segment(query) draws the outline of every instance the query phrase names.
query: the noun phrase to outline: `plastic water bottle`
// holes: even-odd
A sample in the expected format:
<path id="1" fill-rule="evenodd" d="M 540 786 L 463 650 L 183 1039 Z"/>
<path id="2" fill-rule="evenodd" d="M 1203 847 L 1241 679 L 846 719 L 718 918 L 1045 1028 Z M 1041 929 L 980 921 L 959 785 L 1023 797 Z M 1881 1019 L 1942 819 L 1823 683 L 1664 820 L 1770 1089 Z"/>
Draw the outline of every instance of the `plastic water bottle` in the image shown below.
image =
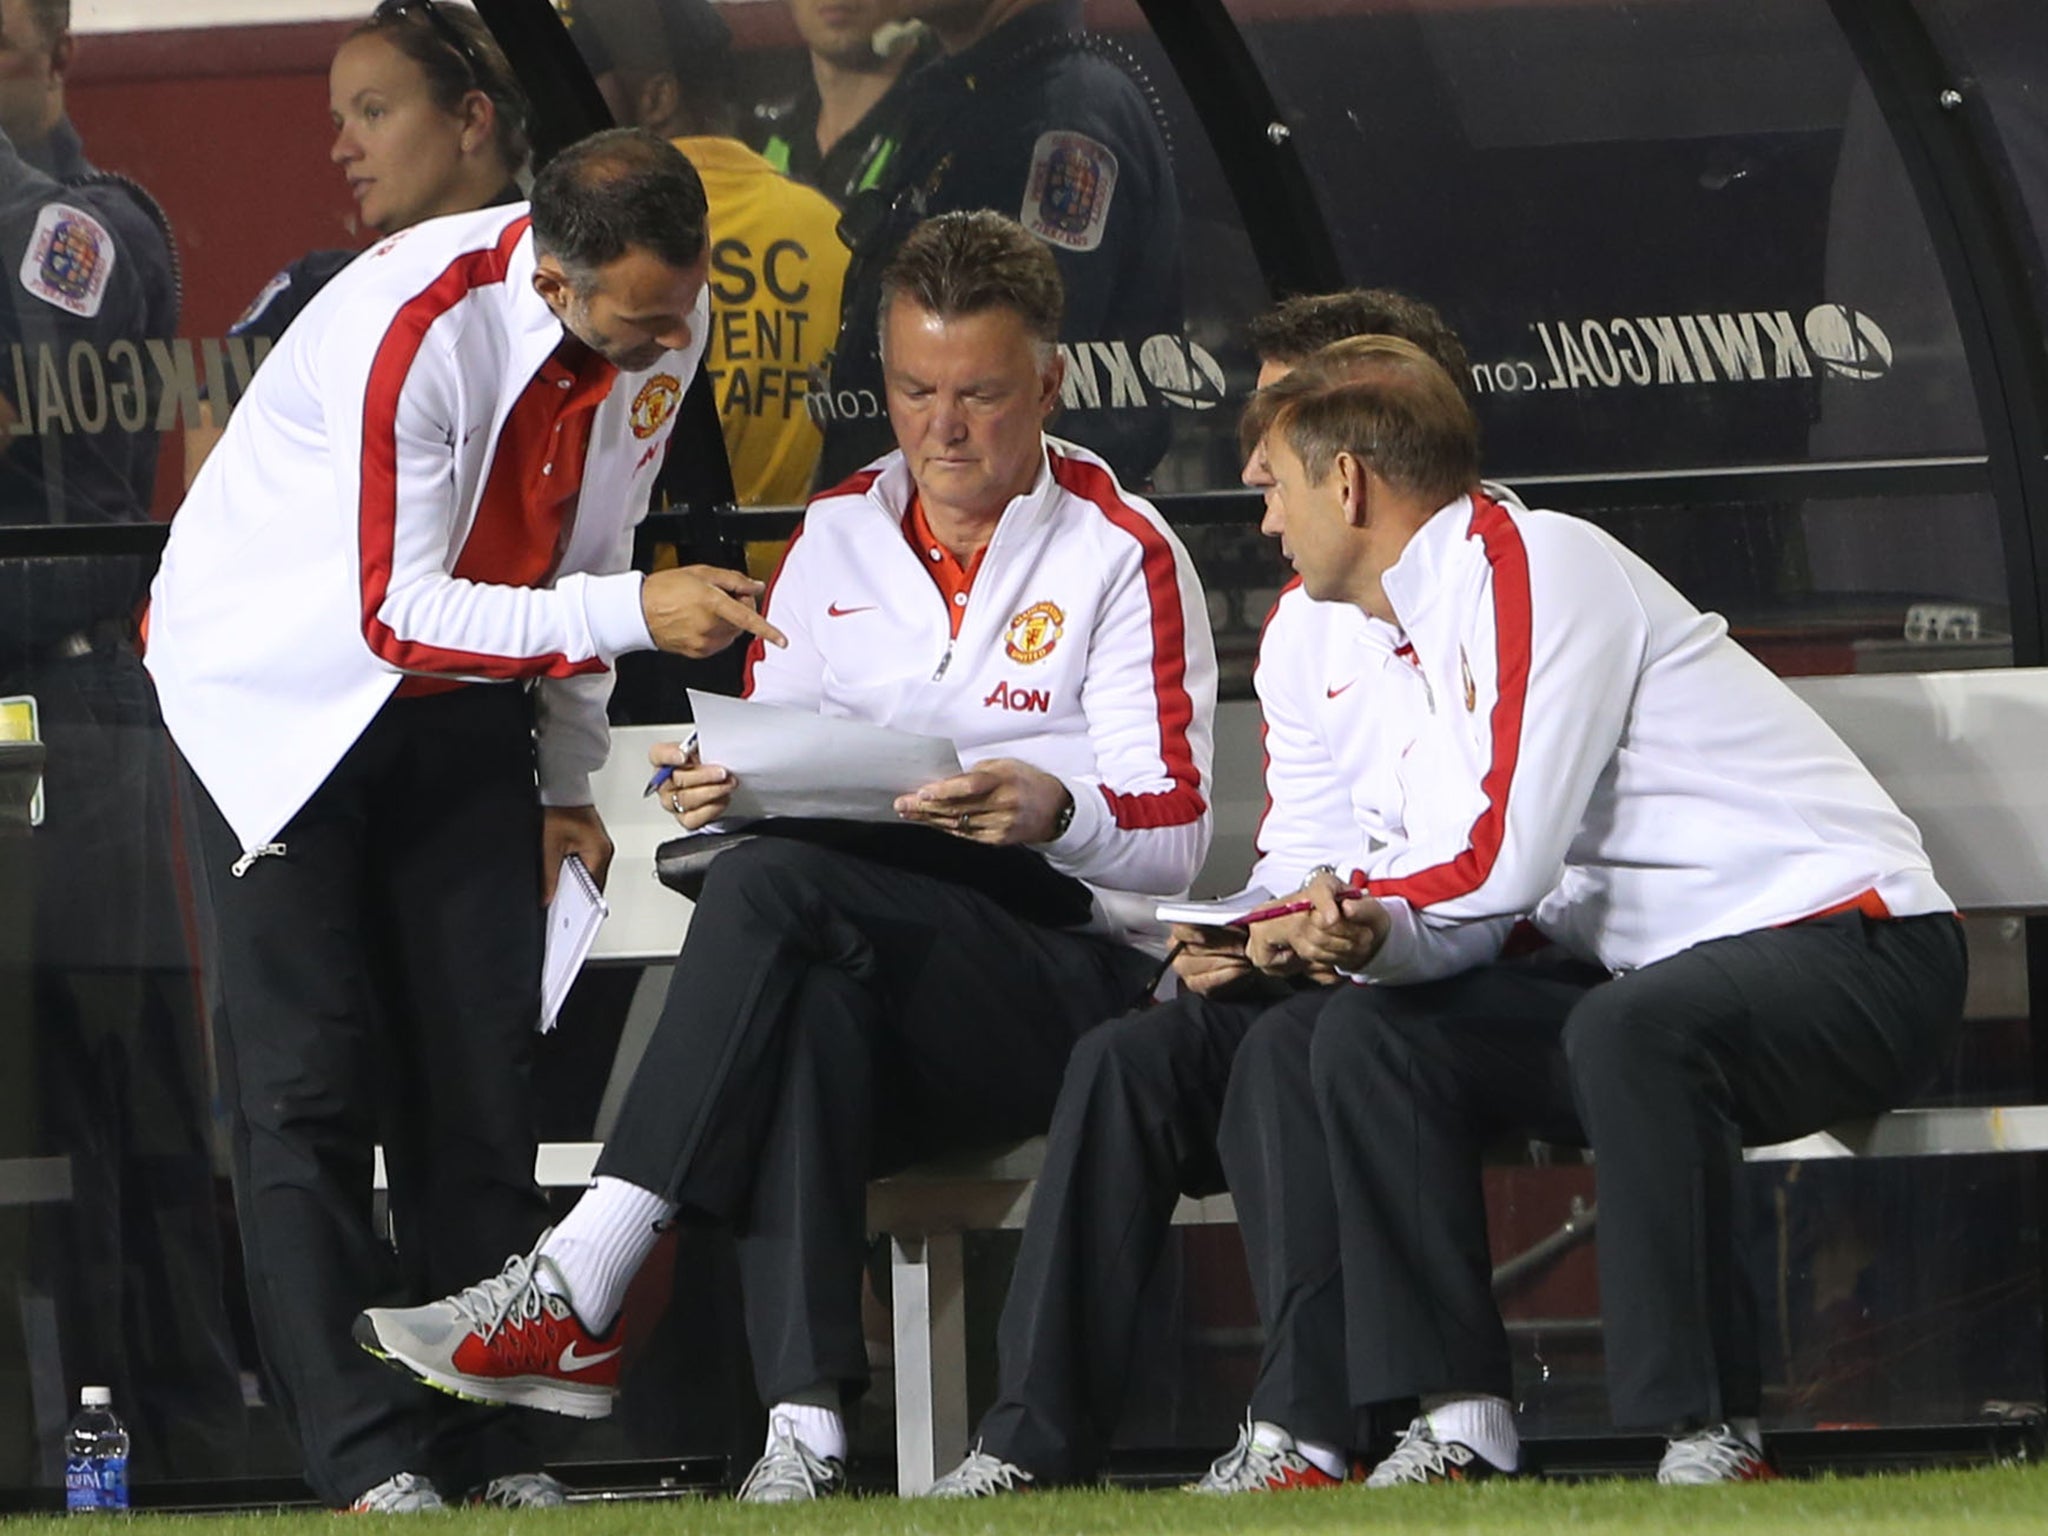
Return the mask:
<path id="1" fill-rule="evenodd" d="M 68 1512 L 73 1515 L 128 1510 L 127 1465 L 131 1436 L 111 1408 L 111 1391 L 105 1386 L 87 1386 L 81 1389 L 79 1413 L 71 1420 L 66 1443 L 66 1488 Z"/>

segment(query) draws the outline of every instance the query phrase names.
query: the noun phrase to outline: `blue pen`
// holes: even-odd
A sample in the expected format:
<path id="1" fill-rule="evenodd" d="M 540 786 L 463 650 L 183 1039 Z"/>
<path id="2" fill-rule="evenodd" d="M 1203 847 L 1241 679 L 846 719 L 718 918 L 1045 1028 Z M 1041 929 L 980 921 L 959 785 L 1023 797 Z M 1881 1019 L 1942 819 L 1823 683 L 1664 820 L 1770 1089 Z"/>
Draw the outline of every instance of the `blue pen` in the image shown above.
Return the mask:
<path id="1" fill-rule="evenodd" d="M 643 798 L 653 796 L 669 782 L 675 770 L 672 765 L 662 765 L 654 771 L 643 792 Z M 681 744 L 686 752 L 694 752 L 696 748 L 696 736 L 694 732 Z"/>

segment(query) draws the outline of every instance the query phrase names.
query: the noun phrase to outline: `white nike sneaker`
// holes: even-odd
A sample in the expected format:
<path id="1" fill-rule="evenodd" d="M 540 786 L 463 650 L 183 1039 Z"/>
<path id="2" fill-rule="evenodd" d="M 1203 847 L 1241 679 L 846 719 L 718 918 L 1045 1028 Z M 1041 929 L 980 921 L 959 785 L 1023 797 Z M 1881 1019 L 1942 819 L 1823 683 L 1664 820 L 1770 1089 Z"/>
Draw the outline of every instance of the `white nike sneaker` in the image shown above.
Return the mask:
<path id="1" fill-rule="evenodd" d="M 408 1472 L 400 1472 L 364 1492 L 349 1505 L 349 1513 L 411 1514 L 441 1511 L 447 1507 L 442 1497 L 431 1481 L 423 1476 Z"/>
<path id="2" fill-rule="evenodd" d="M 760 1503 L 808 1502 L 842 1493 L 846 1485 L 845 1461 L 836 1457 L 821 1457 L 797 1437 L 789 1418 L 777 1416 L 772 1420 L 767 1449 L 748 1474 L 736 1496 L 739 1502 Z"/>
<path id="3" fill-rule="evenodd" d="M 617 1389 L 621 1349 L 616 1322 L 609 1337 L 593 1336 L 562 1297 L 541 1288 L 537 1277 L 554 1266 L 537 1252 L 530 1256 L 512 1256 L 500 1274 L 441 1301 L 406 1309 L 371 1308 L 358 1316 L 352 1334 L 361 1347 L 426 1384 L 466 1400 L 530 1407 L 587 1420 L 609 1416 Z"/>
<path id="4" fill-rule="evenodd" d="M 1669 1440 L 1657 1474 L 1658 1483 L 1670 1485 L 1710 1484 L 1723 1482 L 1772 1480 L 1778 1476 L 1761 1449 L 1733 1426 L 1721 1422 Z"/>

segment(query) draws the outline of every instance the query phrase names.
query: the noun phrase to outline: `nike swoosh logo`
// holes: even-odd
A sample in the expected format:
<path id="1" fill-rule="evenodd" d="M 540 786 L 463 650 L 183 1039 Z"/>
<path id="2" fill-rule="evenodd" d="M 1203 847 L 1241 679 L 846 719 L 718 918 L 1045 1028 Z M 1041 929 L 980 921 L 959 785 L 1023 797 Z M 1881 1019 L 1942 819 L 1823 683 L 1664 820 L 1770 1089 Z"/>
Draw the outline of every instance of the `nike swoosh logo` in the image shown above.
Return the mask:
<path id="1" fill-rule="evenodd" d="M 559 1358 L 558 1369 L 565 1374 L 586 1370 L 603 1363 L 620 1353 L 622 1346 L 592 1355 L 579 1355 L 577 1341 L 572 1340 L 564 1348 Z"/>
<path id="2" fill-rule="evenodd" d="M 1355 678 L 1338 687 L 1326 687 L 1326 696 L 1330 699 L 1334 699 L 1350 689 L 1355 683 L 1357 679 Z"/>
<path id="3" fill-rule="evenodd" d="M 828 616 L 837 618 L 874 610 L 879 605 L 861 605 L 850 607 L 841 607 L 835 603 L 828 606 Z"/>

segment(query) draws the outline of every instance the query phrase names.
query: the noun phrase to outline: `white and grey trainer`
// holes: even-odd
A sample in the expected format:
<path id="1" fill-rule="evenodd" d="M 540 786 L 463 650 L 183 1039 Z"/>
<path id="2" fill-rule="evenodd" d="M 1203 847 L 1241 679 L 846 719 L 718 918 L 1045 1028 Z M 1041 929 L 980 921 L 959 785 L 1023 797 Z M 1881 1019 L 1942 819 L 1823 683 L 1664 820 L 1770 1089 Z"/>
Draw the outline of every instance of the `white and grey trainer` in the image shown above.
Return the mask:
<path id="1" fill-rule="evenodd" d="M 1434 1433 L 1426 1415 L 1415 1417 L 1393 1450 L 1366 1478 L 1367 1488 L 1380 1489 L 1409 1484 L 1470 1483 L 1493 1477 L 1509 1477 L 1514 1474 L 1491 1463 L 1485 1456 L 1463 1442 L 1440 1440 Z"/>
<path id="2" fill-rule="evenodd" d="M 348 1507 L 354 1513 L 406 1514 L 442 1511 L 448 1507 L 430 1479 L 412 1472 L 400 1472 L 362 1493 Z"/>
<path id="3" fill-rule="evenodd" d="M 1684 1436 L 1670 1439 L 1656 1474 L 1658 1483 L 1670 1485 L 1701 1485 L 1727 1482 L 1771 1480 L 1779 1476 L 1764 1456 L 1762 1448 L 1727 1423 L 1711 1425 Z"/>
<path id="4" fill-rule="evenodd" d="M 741 1502 L 772 1504 L 806 1502 L 843 1493 L 846 1482 L 845 1462 L 837 1457 L 820 1457 L 795 1436 L 793 1423 L 786 1417 L 776 1416 L 772 1421 L 767 1447 L 740 1487 L 736 1498 Z"/>
<path id="5" fill-rule="evenodd" d="M 1015 1464 L 988 1453 L 978 1443 L 959 1465 L 935 1481 L 924 1496 L 941 1499 L 962 1499 L 991 1497 L 999 1494 L 1023 1491 L 1035 1481 L 1034 1475 Z"/>
<path id="6" fill-rule="evenodd" d="M 510 1509 L 538 1509 L 566 1507 L 569 1501 L 566 1488 L 559 1480 L 543 1470 L 506 1474 L 493 1479 L 475 1496 L 475 1502 L 486 1506 Z"/>
<path id="7" fill-rule="evenodd" d="M 1234 1446 L 1216 1459 L 1201 1479 L 1184 1487 L 1187 1492 L 1209 1495 L 1280 1491 L 1299 1488 L 1336 1487 L 1344 1481 L 1312 1463 L 1300 1452 L 1292 1435 L 1279 1426 L 1247 1416 Z"/>

